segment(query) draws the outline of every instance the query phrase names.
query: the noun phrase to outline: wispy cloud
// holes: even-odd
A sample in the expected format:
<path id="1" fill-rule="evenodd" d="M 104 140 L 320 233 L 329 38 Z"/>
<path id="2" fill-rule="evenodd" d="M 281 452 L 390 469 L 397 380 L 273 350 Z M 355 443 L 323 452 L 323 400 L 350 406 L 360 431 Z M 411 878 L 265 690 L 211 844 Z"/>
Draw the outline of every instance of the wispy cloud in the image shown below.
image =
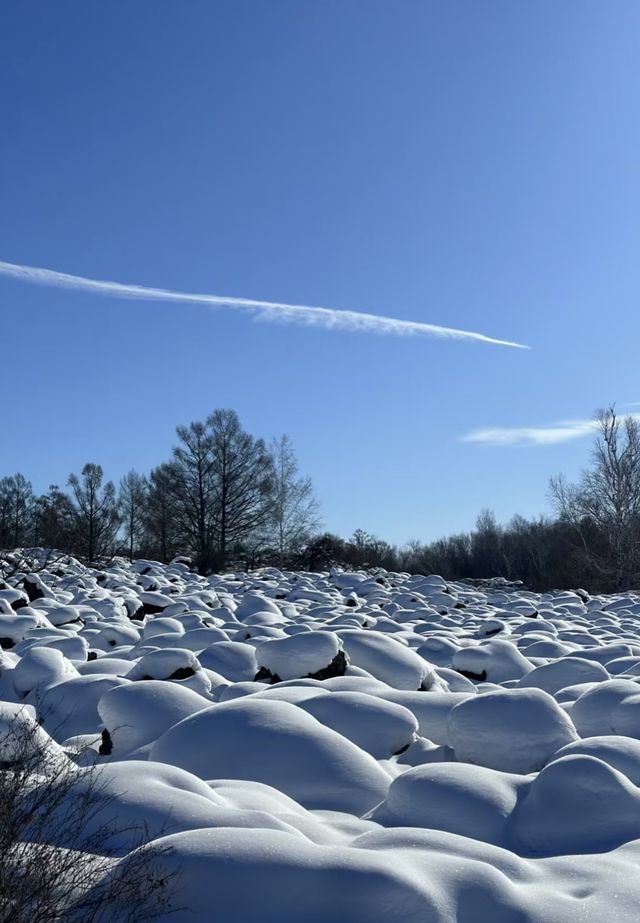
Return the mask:
<path id="1" fill-rule="evenodd" d="M 0 261 L 0 275 L 43 286 L 61 288 L 125 299 L 168 302 L 203 305 L 212 308 L 227 308 L 244 311 L 261 320 L 299 324 L 327 329 L 410 337 L 423 336 L 473 341 L 522 349 L 530 348 L 522 344 L 485 335 L 481 333 L 431 324 L 360 312 L 322 307 L 282 303 L 208 294 L 191 293 L 152 287 L 91 279 L 52 270 Z"/>
<path id="2" fill-rule="evenodd" d="M 539 446 L 560 444 L 592 435 L 597 430 L 599 425 L 597 421 L 593 419 L 586 420 L 571 420 L 561 421 L 541 427 L 500 427 L 475 429 L 459 438 L 463 442 L 494 446 Z M 640 420 L 640 413 L 630 413 L 623 416 Z"/>
<path id="3" fill-rule="evenodd" d="M 585 437 L 592 434 L 597 427 L 596 420 L 568 420 L 541 427 L 498 427 L 473 430 L 460 438 L 462 442 L 472 443 L 495 446 L 525 446 L 554 445 Z"/>

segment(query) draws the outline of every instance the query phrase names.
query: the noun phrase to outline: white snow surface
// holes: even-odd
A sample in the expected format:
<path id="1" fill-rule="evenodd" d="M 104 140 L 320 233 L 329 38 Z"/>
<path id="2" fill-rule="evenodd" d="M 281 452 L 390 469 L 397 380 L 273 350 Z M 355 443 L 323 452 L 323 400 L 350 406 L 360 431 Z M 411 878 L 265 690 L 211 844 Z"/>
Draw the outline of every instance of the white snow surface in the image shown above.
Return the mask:
<path id="1" fill-rule="evenodd" d="M 609 597 L 561 591 L 538 594 L 498 581 L 482 584 L 448 583 L 438 576 L 353 572 L 298 573 L 271 568 L 201 577 L 183 562 L 115 561 L 98 572 L 66 557 L 49 571 L 35 551 L 0 593 L 0 758 L 6 768 L 15 756 L 10 730 L 18 722 L 33 729 L 38 746 L 50 739 L 56 758 L 77 764 L 77 781 L 68 796 L 81 798 L 95 762 L 110 800 L 94 823 L 114 811 L 122 829 L 113 845 L 125 875 L 136 823 L 146 825 L 154 864 L 178 875 L 177 911 L 165 921 L 242 923 L 255 918 L 264 923 L 596 923 L 637 923 L 640 883 L 640 590 Z M 64 837 L 52 837 L 51 849 L 65 848 Z"/>

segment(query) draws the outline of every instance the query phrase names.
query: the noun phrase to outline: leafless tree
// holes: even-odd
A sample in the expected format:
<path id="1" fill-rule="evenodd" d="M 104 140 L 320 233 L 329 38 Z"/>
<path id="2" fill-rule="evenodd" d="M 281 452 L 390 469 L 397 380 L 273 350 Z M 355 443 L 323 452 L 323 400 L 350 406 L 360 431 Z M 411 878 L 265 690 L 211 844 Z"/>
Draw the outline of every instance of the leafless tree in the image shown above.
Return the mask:
<path id="1" fill-rule="evenodd" d="M 12 587 L 23 585 L 26 575 L 36 574 L 56 567 L 68 559 L 68 555 L 53 548 L 20 548 L 11 550 L 0 550 L 0 586 L 3 582 Z"/>
<path id="2" fill-rule="evenodd" d="M 275 547 L 282 564 L 286 554 L 298 551 L 320 524 L 319 505 L 314 495 L 313 486 L 310 478 L 300 476 L 298 462 L 289 436 L 284 435 L 278 439 L 273 440 L 270 447 L 271 485 L 269 501 L 270 529 Z"/>
<path id="3" fill-rule="evenodd" d="M 34 498 L 31 483 L 21 474 L 17 472 L 14 476 L 0 478 L 0 548 L 13 548 L 23 545 L 29 540 L 31 527 Z"/>
<path id="4" fill-rule="evenodd" d="M 178 426 L 177 431 L 179 443 L 173 450 L 173 460 L 170 470 L 177 525 L 184 543 L 195 556 L 198 567 L 203 571 L 207 571 L 213 562 L 214 523 L 216 505 L 212 440 L 209 428 L 201 422 L 194 422 L 186 426 Z"/>
<path id="5" fill-rule="evenodd" d="M 148 485 L 147 479 L 132 469 L 121 479 L 119 488 L 118 505 L 122 523 L 122 528 L 127 546 L 129 560 L 133 561 L 135 552 L 139 550 L 144 534 L 144 516 Z"/>
<path id="6" fill-rule="evenodd" d="M 207 430 L 211 439 L 213 487 L 213 520 L 218 561 L 222 566 L 227 558 L 229 549 L 235 544 L 241 544 L 257 530 L 263 528 L 269 517 L 269 504 L 272 472 L 269 455 L 263 440 L 255 438 L 242 429 L 236 411 L 221 409 L 213 412 L 207 420 Z"/>
<path id="7" fill-rule="evenodd" d="M 34 505 L 32 533 L 34 546 L 39 546 L 71 551 L 73 542 L 74 508 L 69 496 L 56 485 L 51 484 L 47 493 L 36 498 Z"/>
<path id="8" fill-rule="evenodd" d="M 580 542 L 582 554 L 596 573 L 609 578 L 616 590 L 628 585 L 640 575 L 640 429 L 637 418 L 630 416 L 619 418 L 613 405 L 595 415 L 598 435 L 593 448 L 591 467 L 583 472 L 577 484 L 570 484 L 562 476 L 551 479 L 550 488 L 552 500 L 561 518 L 572 525 Z"/>
<path id="9" fill-rule="evenodd" d="M 505 560 L 503 551 L 502 530 L 496 521 L 493 511 L 485 508 L 481 511 L 476 520 L 476 525 L 471 537 L 471 543 L 470 552 L 477 570 L 476 576 L 481 578 L 494 576 L 503 574 L 505 570 Z"/>
<path id="10" fill-rule="evenodd" d="M 106 556 L 112 556 L 115 548 L 115 539 L 119 524 L 119 518 L 114 485 L 110 481 L 103 485 L 103 470 L 101 466 L 93 463 L 86 463 L 82 470 L 81 477 L 71 474 L 68 482 L 72 489 L 73 499 L 73 517 L 75 545 L 83 557 L 91 564 Z"/>
<path id="11" fill-rule="evenodd" d="M 172 464 L 164 463 L 153 469 L 149 477 L 147 494 L 143 513 L 145 532 L 145 544 L 152 555 L 165 563 L 169 561 L 180 548 L 180 537 L 178 531 L 178 521 L 175 489 L 177 480 Z"/>

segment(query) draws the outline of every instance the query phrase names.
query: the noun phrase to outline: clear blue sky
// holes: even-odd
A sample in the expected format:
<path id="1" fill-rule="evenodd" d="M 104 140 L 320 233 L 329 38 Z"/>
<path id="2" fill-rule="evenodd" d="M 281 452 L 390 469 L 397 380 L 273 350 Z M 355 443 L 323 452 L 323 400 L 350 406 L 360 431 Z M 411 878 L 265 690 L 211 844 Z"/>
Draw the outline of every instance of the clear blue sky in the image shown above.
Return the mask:
<path id="1" fill-rule="evenodd" d="M 365 311 L 474 330 L 531 345 L 531 352 L 448 340 L 396 338 L 260 323 L 232 312 L 175 304 L 131 302 L 0 279 L 2 407 L 0 474 L 21 470 L 42 491 L 92 459 L 116 481 L 130 466 L 145 471 L 168 456 L 176 424 L 205 417 L 214 407 L 235 407 L 247 429 L 265 437 L 288 432 L 317 487 L 327 527 L 346 535 L 359 526 L 393 540 L 426 539 L 470 527 L 481 507 L 492 507 L 499 518 L 544 511 L 549 474 L 576 473 L 588 457 L 589 438 L 522 446 L 460 441 L 470 430 L 544 426 L 563 420 L 585 420 L 603 403 L 639 401 L 638 350 L 640 339 L 640 4 L 635 0 L 537 0 L 532 4 L 503 0 L 268 0 L 138 0 L 134 3 L 2 0 L 0 15 L 0 259 L 120 282 Z"/>

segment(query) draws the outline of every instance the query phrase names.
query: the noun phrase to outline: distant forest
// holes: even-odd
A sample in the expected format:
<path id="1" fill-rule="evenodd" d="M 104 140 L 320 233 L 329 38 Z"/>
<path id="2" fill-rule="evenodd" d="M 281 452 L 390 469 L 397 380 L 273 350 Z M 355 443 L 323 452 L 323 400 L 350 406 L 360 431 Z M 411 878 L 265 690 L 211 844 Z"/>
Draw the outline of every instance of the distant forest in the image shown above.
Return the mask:
<path id="1" fill-rule="evenodd" d="M 549 490 L 554 516 L 529 519 L 516 515 L 505 525 L 499 525 L 490 509 L 482 510 L 473 530 L 424 544 L 415 540 L 400 548 L 357 528 L 348 540 L 320 530 L 320 512 L 311 480 L 300 473 L 294 447 L 287 435 L 267 443 L 244 431 L 234 410 L 216 409 L 205 421 L 177 427 L 177 439 L 170 458 L 145 475 L 132 470 L 116 485 L 106 480 L 101 465 L 87 462 L 80 473 L 70 475 L 65 489 L 53 484 L 45 495 L 35 495 L 29 481 L 20 473 L 0 479 L 0 549 L 42 546 L 70 554 L 95 565 L 119 555 L 167 561 L 186 554 L 200 572 L 271 565 L 294 569 L 321 570 L 333 565 L 414 573 L 437 573 L 450 580 L 501 576 L 539 591 L 556 587 L 582 587 L 593 592 L 630 588 L 640 580 L 640 431 L 635 417 L 618 417 L 613 406 L 596 414 L 597 432 L 589 463 L 576 483 L 570 484 L 561 476 L 550 479 Z"/>

